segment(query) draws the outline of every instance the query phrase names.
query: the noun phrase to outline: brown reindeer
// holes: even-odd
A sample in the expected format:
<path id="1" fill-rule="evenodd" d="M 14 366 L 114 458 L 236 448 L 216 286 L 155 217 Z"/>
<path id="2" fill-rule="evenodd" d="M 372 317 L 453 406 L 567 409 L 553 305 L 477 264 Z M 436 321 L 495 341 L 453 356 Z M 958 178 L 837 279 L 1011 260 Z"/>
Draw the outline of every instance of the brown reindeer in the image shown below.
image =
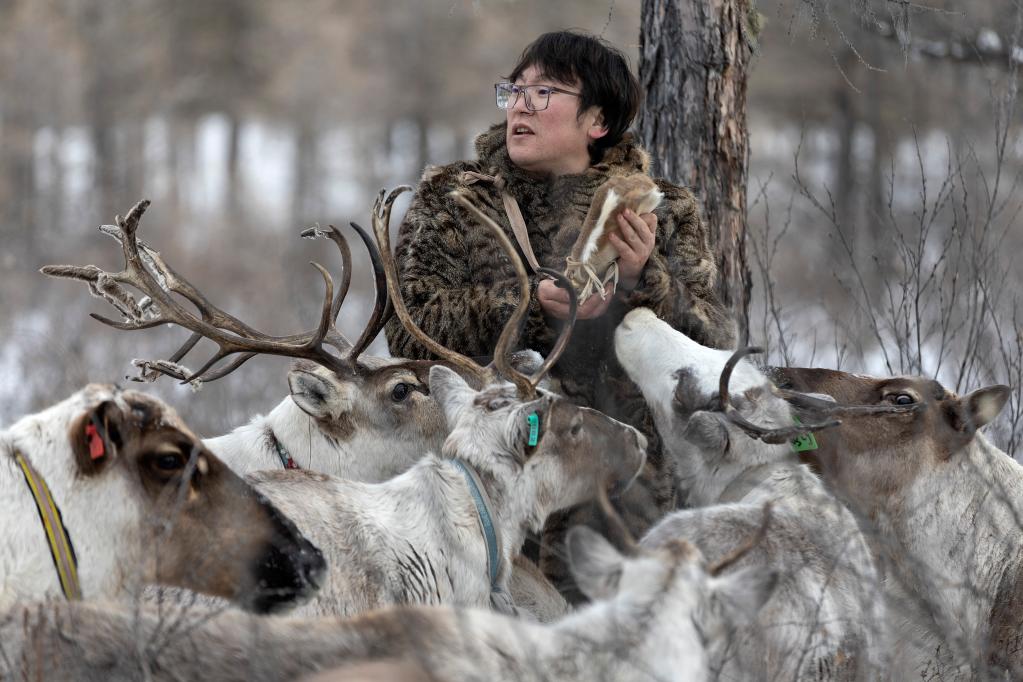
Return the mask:
<path id="1" fill-rule="evenodd" d="M 843 403 L 871 406 L 901 407 L 903 411 L 867 421 L 854 413 L 844 413 L 841 425 L 818 435 L 816 458 L 825 481 L 875 528 L 875 545 L 890 573 L 889 607 L 902 610 L 910 619 L 899 644 L 910 652 L 904 657 L 911 675 L 939 674 L 948 679 L 1023 678 L 1023 467 L 993 444 L 978 430 L 997 416 L 1009 398 L 1009 388 L 999 385 L 979 389 L 959 397 L 934 380 L 918 377 L 873 377 L 823 369 L 775 368 L 769 374 L 796 407 L 808 415 L 828 414 L 834 406 L 794 392 L 826 394 Z"/>

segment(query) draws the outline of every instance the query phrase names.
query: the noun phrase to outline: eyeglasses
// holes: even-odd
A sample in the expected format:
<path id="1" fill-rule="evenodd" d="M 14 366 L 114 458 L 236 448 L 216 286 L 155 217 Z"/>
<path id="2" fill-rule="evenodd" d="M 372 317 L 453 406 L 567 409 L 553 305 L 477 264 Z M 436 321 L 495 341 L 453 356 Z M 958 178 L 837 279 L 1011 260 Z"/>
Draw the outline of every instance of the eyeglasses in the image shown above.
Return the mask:
<path id="1" fill-rule="evenodd" d="M 506 82 L 495 84 L 496 102 L 498 108 L 506 110 L 513 108 L 517 102 L 520 95 L 524 95 L 526 108 L 533 112 L 545 110 L 548 106 L 551 93 L 559 93 L 578 97 L 582 94 L 546 85 L 536 85 L 522 86 Z"/>

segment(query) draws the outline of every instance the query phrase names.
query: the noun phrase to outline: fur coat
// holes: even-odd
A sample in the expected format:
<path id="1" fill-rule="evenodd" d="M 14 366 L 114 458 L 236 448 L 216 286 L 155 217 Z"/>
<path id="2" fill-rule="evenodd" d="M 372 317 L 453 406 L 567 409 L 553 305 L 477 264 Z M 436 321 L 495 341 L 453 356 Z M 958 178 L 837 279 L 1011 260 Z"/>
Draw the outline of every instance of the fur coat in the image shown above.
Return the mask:
<path id="1" fill-rule="evenodd" d="M 427 168 L 400 228 L 396 250 L 403 299 L 416 323 L 437 342 L 471 357 L 489 357 L 520 296 L 513 269 L 490 232 L 447 195 L 458 187 L 468 191 L 473 202 L 505 229 L 513 244 L 517 244 L 506 216 L 498 187 L 478 175 L 500 176 L 522 211 L 533 251 L 541 265 L 562 271 L 597 188 L 611 177 L 648 172 L 649 156 L 628 135 L 583 173 L 540 178 L 514 166 L 505 147 L 505 124 L 500 122 L 476 139 L 477 160 Z M 640 429 L 649 440 L 647 469 L 627 496 L 625 513 L 630 526 L 641 532 L 674 505 L 673 483 L 651 417 L 637 387 L 630 382 L 614 356 L 613 333 L 618 323 L 633 307 L 649 307 L 662 319 L 702 344 L 718 348 L 734 347 L 736 325 L 716 294 L 716 266 L 694 196 L 687 190 L 662 180 L 655 180 L 665 197 L 655 212 L 658 219 L 656 244 L 635 290 L 626 297 L 617 295 L 603 317 L 577 322 L 568 348 L 551 373 L 562 393 L 579 404 L 592 407 Z M 560 322 L 546 319 L 534 295 L 539 279 L 531 275 L 531 305 L 520 347 L 547 354 L 556 338 Z M 393 355 L 416 359 L 431 357 L 392 317 L 385 329 L 390 350 Z"/>

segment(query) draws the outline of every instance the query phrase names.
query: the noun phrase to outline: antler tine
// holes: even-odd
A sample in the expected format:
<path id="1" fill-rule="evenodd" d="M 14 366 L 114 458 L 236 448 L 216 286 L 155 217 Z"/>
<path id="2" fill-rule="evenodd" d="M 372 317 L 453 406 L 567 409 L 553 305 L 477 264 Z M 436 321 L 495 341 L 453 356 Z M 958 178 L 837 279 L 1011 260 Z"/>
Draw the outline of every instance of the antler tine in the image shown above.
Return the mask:
<path id="1" fill-rule="evenodd" d="M 557 361 L 565 350 L 572 334 L 577 317 L 578 301 L 577 293 L 568 278 L 562 273 L 552 269 L 541 267 L 540 271 L 556 280 L 559 286 L 568 292 L 569 300 L 569 316 L 564 322 L 562 329 L 554 346 L 542 365 L 530 378 L 535 386 Z"/>
<path id="2" fill-rule="evenodd" d="M 269 353 L 297 357 L 302 357 L 324 364 L 324 358 L 331 358 L 335 364 L 330 369 L 340 369 L 337 359 L 322 350 L 322 343 L 327 334 L 333 326 L 331 315 L 333 300 L 333 280 L 324 267 L 315 262 L 309 263 L 320 273 L 325 283 L 325 294 L 321 307 L 320 320 L 316 330 L 310 335 L 297 335 L 289 338 L 296 342 L 304 342 L 293 352 L 276 352 L 280 349 L 289 348 L 290 344 L 281 342 L 277 337 L 275 344 L 276 348 Z M 202 366 L 187 378 L 185 382 L 213 380 L 224 376 L 238 367 L 253 356 L 251 352 L 221 370 L 207 374 L 215 365 L 226 357 L 245 349 L 232 346 L 228 347 L 221 345 L 217 352 Z"/>
<path id="3" fill-rule="evenodd" d="M 597 487 L 597 499 L 601 510 L 612 534 L 624 545 L 623 549 L 628 553 L 634 555 L 638 553 L 639 545 L 618 511 L 611 502 L 608 491 L 610 483 L 606 483 Z"/>
<path id="4" fill-rule="evenodd" d="M 313 264 L 325 280 L 326 292 L 318 326 L 312 332 L 282 337 L 268 335 L 256 330 L 211 304 L 200 291 L 171 268 L 154 249 L 137 241 L 137 232 L 141 218 L 151 202 L 145 199 L 134 206 L 124 218 L 116 217 L 120 241 L 125 261 L 124 270 L 111 274 L 93 266 L 45 266 L 42 273 L 52 276 L 85 280 L 93 292 L 113 304 L 126 317 L 125 321 L 118 322 L 93 313 L 95 319 L 120 330 L 139 330 L 172 323 L 194 333 L 172 356 L 172 365 L 192 349 L 199 338 L 207 338 L 217 344 L 218 350 L 202 368 L 186 377 L 184 381 L 211 380 L 224 376 L 256 354 L 270 354 L 311 360 L 338 372 L 346 367 L 343 360 L 326 351 L 322 345 L 326 338 L 336 339 L 332 314 L 337 307 L 333 299 L 333 281 L 322 265 Z M 132 295 L 122 285 L 128 285 L 147 295 L 156 304 L 148 320 Z M 226 367 L 211 373 L 210 369 L 221 360 L 236 353 L 244 354 Z M 183 306 L 172 294 L 178 294 L 196 307 L 198 317 Z M 168 361 L 152 362 L 151 371 L 161 371 L 159 363 Z M 182 371 L 177 365 L 174 372 Z"/>
<path id="5" fill-rule="evenodd" d="M 516 274 L 520 292 L 519 302 L 503 329 L 496 344 L 493 356 L 494 364 L 502 375 L 513 382 L 521 398 L 530 399 L 535 396 L 535 385 L 530 378 L 513 368 L 509 361 L 508 355 L 512 342 L 520 337 L 526 320 L 530 299 L 530 285 L 526 269 L 514 247 L 502 228 L 473 204 L 463 192 L 453 191 L 450 195 L 476 218 L 479 222 L 490 230 L 509 258 Z"/>
<path id="6" fill-rule="evenodd" d="M 412 319 L 401 297 L 400 284 L 394 258 L 390 248 L 389 221 L 391 206 L 396 198 L 402 193 L 412 189 L 406 186 L 401 186 L 392 191 L 385 201 L 386 190 L 381 190 L 374 204 L 372 215 L 373 230 L 378 244 L 386 279 L 387 292 L 395 313 L 406 330 L 431 352 L 456 367 L 460 368 L 486 385 L 491 377 L 489 372 L 466 356 L 449 349 L 429 337 Z"/>
<path id="7" fill-rule="evenodd" d="M 773 508 L 772 502 L 769 501 L 764 504 L 763 511 L 762 521 L 756 532 L 744 543 L 727 555 L 708 567 L 707 571 L 709 575 L 714 576 L 718 575 L 741 559 L 764 539 L 769 524 L 771 519 Z"/>
<path id="8" fill-rule="evenodd" d="M 784 443 L 799 435 L 810 431 L 819 430 L 836 426 L 840 423 L 837 419 L 820 423 L 783 427 L 770 429 L 753 424 L 747 420 L 731 405 L 728 386 L 732 372 L 742 358 L 753 353 L 762 353 L 764 349 L 757 347 L 745 347 L 735 351 L 726 363 L 719 380 L 719 396 L 721 409 L 730 421 L 741 429 L 750 437 L 771 444 L 777 444 Z"/>
<path id="9" fill-rule="evenodd" d="M 392 311 L 389 305 L 389 301 L 386 277 L 379 250 L 374 242 L 362 227 L 351 221 L 351 226 L 359 235 L 366 247 L 370 257 L 374 273 L 375 295 L 374 309 L 362 333 L 353 346 L 348 356 L 348 360 L 352 363 L 356 363 L 359 355 L 363 352 L 377 335 Z"/>
<path id="10" fill-rule="evenodd" d="M 320 236 L 325 236 L 335 243 L 340 253 L 342 264 L 342 279 L 336 295 L 333 300 L 331 311 L 332 328 L 325 337 L 325 342 L 333 346 L 343 353 L 351 348 L 351 344 L 336 328 L 336 321 L 343 303 L 348 294 L 352 277 L 352 260 L 351 251 L 346 238 L 334 225 L 328 225 L 326 231 L 317 226 L 308 228 L 300 232 L 301 237 L 314 239 Z"/>

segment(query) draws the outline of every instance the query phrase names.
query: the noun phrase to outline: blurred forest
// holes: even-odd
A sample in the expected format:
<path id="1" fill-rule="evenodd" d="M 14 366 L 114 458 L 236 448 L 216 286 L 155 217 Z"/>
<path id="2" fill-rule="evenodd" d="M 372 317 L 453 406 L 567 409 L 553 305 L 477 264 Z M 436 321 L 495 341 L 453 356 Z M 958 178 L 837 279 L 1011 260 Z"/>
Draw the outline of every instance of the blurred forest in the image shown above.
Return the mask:
<path id="1" fill-rule="evenodd" d="M 308 260 L 337 270 L 337 254 L 327 242 L 302 240 L 298 232 L 314 224 L 366 222 L 377 189 L 416 181 L 424 165 L 471 156 L 474 135 L 503 116 L 494 106 L 491 84 L 505 75 L 527 42 L 543 31 L 575 26 L 602 35 L 637 59 L 641 3 L 609 0 L 309 0 L 287 3 L 264 0 L 0 0 L 0 424 L 63 397 L 87 381 L 123 381 L 134 358 L 166 357 L 185 337 L 177 328 L 129 334 L 112 331 L 87 316 L 89 312 L 111 313 L 81 286 L 48 279 L 36 271 L 46 263 L 93 263 L 111 271 L 122 264 L 119 246 L 96 230 L 145 196 L 153 201 L 139 235 L 219 305 L 262 330 L 283 335 L 303 330 L 315 321 L 323 286 Z M 768 361 L 885 374 L 926 374 L 961 392 L 994 382 L 1011 384 L 1015 397 L 998 424 L 996 441 L 1018 455 L 1023 348 L 1018 293 L 1023 150 L 1016 90 L 1023 56 L 1018 5 L 1010 0 L 757 0 L 752 22 L 759 27 L 748 102 L 751 141 L 747 256 L 753 275 L 750 342 L 769 346 Z M 220 433 L 275 405 L 286 393 L 286 360 L 262 357 L 196 393 L 165 378 L 150 388 L 169 400 L 205 435 Z M 340 327 L 355 337 L 368 313 L 372 286 L 362 246 L 352 241 L 357 266 Z M 371 351 L 387 352 L 381 337 Z"/>

